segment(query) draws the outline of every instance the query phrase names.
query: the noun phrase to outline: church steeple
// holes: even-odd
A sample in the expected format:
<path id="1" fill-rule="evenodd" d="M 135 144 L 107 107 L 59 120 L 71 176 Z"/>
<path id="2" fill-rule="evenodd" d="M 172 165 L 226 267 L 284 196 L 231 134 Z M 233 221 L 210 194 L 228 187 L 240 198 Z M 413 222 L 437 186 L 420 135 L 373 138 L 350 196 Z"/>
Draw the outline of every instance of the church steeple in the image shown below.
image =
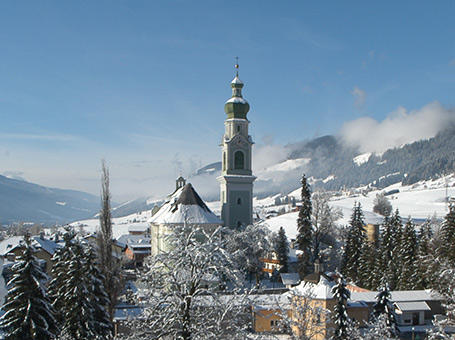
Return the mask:
<path id="1" fill-rule="evenodd" d="M 242 96 L 242 89 L 244 85 L 238 75 L 238 69 L 240 65 L 236 64 L 236 74 L 235 78 L 231 82 L 232 93 L 232 97 L 226 102 L 225 107 L 225 111 L 228 119 L 235 118 L 245 119 L 250 107 L 248 103 Z"/>
<path id="2" fill-rule="evenodd" d="M 227 115 L 225 122 L 225 133 L 221 141 L 222 153 L 222 170 L 221 175 L 218 179 L 220 183 L 221 205 L 221 212 L 222 218 L 226 225 L 232 228 L 236 228 L 242 225 L 248 225 L 252 223 L 252 198 L 253 182 L 255 178 L 252 174 L 252 146 L 254 143 L 248 132 L 248 128 L 249 122 L 246 116 L 250 108 L 248 103 L 242 96 L 242 89 L 244 85 L 238 75 L 238 63 L 236 66 L 236 75 L 230 84 L 232 89 L 232 97 L 226 102 L 224 107 Z"/>

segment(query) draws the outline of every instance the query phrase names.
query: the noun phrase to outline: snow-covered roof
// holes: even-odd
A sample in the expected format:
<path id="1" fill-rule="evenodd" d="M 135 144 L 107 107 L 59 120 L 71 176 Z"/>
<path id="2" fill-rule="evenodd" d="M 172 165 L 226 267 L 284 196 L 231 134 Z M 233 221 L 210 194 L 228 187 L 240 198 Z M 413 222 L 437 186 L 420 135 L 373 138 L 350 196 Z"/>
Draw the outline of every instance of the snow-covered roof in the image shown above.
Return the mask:
<path id="1" fill-rule="evenodd" d="M 333 298 L 332 292 L 332 288 L 336 283 L 333 281 L 329 281 L 325 276 L 321 275 L 319 282 L 315 284 L 311 282 L 303 281 L 297 286 L 292 288 L 302 294 L 310 296 L 314 299 L 327 300 Z"/>
<path id="2" fill-rule="evenodd" d="M 151 237 L 143 235 L 123 235 L 116 241 L 119 243 L 131 246 L 148 245 L 152 244 L 151 243 Z"/>
<path id="3" fill-rule="evenodd" d="M 282 273 L 281 276 L 282 283 L 285 285 L 296 285 L 300 283 L 300 278 L 298 273 Z"/>
<path id="4" fill-rule="evenodd" d="M 36 249 L 41 249 L 47 252 L 51 255 L 55 254 L 55 250 L 62 246 L 55 242 L 45 238 L 41 238 L 40 236 L 35 236 L 31 238 L 31 242 L 32 246 Z M 15 236 L 4 240 L 0 242 L 0 256 L 6 256 L 10 252 L 16 248 L 24 246 L 24 240 L 23 236 Z"/>
<path id="5" fill-rule="evenodd" d="M 441 298 L 437 293 L 431 290 L 411 290 L 409 291 L 392 291 L 390 300 L 393 302 L 404 302 L 421 301 L 425 301 L 440 300 Z M 351 292 L 351 300 L 356 301 L 375 302 L 376 298 L 377 292 Z"/>
<path id="6" fill-rule="evenodd" d="M 431 310 L 431 309 L 426 302 L 422 301 L 412 301 L 410 302 L 396 302 L 395 305 L 397 308 L 403 312 L 418 311 L 427 311 Z"/>
<path id="7" fill-rule="evenodd" d="M 132 225 L 128 227 L 128 231 L 131 232 L 146 232 L 149 228 L 149 226 L 148 225 L 144 225 L 138 224 L 140 225 Z"/>
<path id="8" fill-rule="evenodd" d="M 118 321 L 122 320 L 126 320 L 139 317 L 143 312 L 143 310 L 141 307 L 132 305 L 118 305 L 115 310 L 114 320 Z"/>
<path id="9" fill-rule="evenodd" d="M 154 216 L 153 216 L 147 221 L 152 224 L 159 224 L 182 225 L 186 223 L 193 225 L 205 225 L 209 224 L 218 225 L 224 225 L 223 221 L 212 212 L 203 201 L 191 185 L 190 183 L 189 183 L 175 191 Z"/>
<path id="10" fill-rule="evenodd" d="M 23 237 L 21 236 L 15 236 L 4 240 L 0 242 L 0 255 L 2 256 L 6 256 L 7 252 L 8 253 L 23 243 Z"/>
<path id="11" fill-rule="evenodd" d="M 41 236 L 35 236 L 37 237 L 33 237 L 34 243 L 35 248 L 40 248 L 42 249 L 51 255 L 54 255 L 56 249 L 61 248 L 61 245 L 51 240 L 44 238 L 39 237 Z"/>
<path id="12" fill-rule="evenodd" d="M 253 311 L 257 312 L 263 310 L 275 310 L 279 309 L 284 310 L 290 308 L 290 300 L 288 294 L 263 294 L 254 297 L 252 301 Z"/>

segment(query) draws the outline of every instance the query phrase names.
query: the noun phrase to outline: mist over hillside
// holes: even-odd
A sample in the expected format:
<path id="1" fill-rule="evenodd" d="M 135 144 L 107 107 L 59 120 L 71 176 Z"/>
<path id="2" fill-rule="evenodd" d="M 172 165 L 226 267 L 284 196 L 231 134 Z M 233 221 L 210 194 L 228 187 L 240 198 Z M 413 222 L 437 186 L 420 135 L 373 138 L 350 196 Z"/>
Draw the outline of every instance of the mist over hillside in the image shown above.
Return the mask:
<path id="1" fill-rule="evenodd" d="M 258 177 L 254 184 L 254 194 L 258 199 L 280 194 L 287 194 L 299 188 L 301 175 L 305 173 L 313 188 L 322 188 L 333 191 L 366 186 L 379 189 L 398 183 L 405 185 L 411 185 L 419 181 L 435 179 L 455 172 L 455 125 L 450 125 L 431 138 L 414 142 L 380 152 L 370 152 L 362 153 L 361 147 L 345 143 L 342 136 L 325 136 L 284 146 L 263 146 L 254 151 L 254 175 Z M 65 223 L 92 217 L 98 212 L 100 203 L 98 197 L 81 192 L 48 188 L 23 181 L 0 176 L 0 222 L 4 224 L 21 221 L 28 221 L 48 224 Z M 200 169 L 186 179 L 191 182 L 200 195 L 207 201 L 219 201 L 219 183 L 216 178 L 221 174 L 221 162 L 214 162 Z M 143 197 L 117 205 L 113 203 L 113 217 L 119 217 L 151 209 L 165 199 L 153 200 Z M 175 183 L 169 182 L 169 194 L 175 189 Z"/>
<path id="2" fill-rule="evenodd" d="M 368 152 L 363 154 L 360 147 L 346 144 L 341 136 L 325 136 L 306 141 L 297 142 L 280 148 L 266 146 L 254 151 L 255 157 L 260 160 L 256 165 L 253 174 L 258 177 L 254 183 L 254 196 L 259 199 L 281 194 L 285 195 L 299 188 L 301 176 L 305 173 L 313 188 L 321 188 L 332 191 L 368 186 L 379 189 L 385 188 L 393 184 L 400 183 L 404 185 L 410 185 L 423 180 L 432 180 L 455 172 L 455 125 L 451 125 L 433 137 L 387 150 L 382 153 Z M 216 178 L 221 175 L 221 162 L 215 162 L 203 167 L 187 178 L 206 201 L 219 201 L 219 183 Z M 139 199 L 123 205 L 118 211 L 114 211 L 115 216 L 121 216 L 153 208 L 154 203 L 146 203 L 146 199 Z M 174 188 L 174 183 L 169 183 L 169 194 Z M 269 161 L 275 159 L 280 159 L 275 164 Z"/>
<path id="3" fill-rule="evenodd" d="M 431 138 L 414 142 L 379 153 L 373 152 L 362 153 L 360 147 L 347 145 L 340 136 L 326 136 L 287 145 L 283 151 L 284 157 L 277 163 L 264 166 L 255 166 L 254 175 L 258 177 L 254 184 L 254 192 L 257 197 L 265 197 L 280 193 L 285 194 L 297 189 L 300 185 L 300 177 L 305 173 L 313 187 L 335 191 L 347 188 L 369 186 L 380 189 L 401 181 L 404 185 L 410 185 L 422 180 L 430 180 L 455 172 L 455 125 L 450 125 Z M 197 184 L 201 182 L 202 194 L 206 200 L 217 200 L 219 195 L 216 178 L 220 173 L 220 163 L 215 163 L 200 170 L 188 179 L 199 189 Z M 255 157 L 265 157 L 271 150 L 259 150 L 260 155 Z M 212 191 L 205 189 L 208 183 L 213 183 Z M 210 168 L 212 171 L 203 171 Z"/>

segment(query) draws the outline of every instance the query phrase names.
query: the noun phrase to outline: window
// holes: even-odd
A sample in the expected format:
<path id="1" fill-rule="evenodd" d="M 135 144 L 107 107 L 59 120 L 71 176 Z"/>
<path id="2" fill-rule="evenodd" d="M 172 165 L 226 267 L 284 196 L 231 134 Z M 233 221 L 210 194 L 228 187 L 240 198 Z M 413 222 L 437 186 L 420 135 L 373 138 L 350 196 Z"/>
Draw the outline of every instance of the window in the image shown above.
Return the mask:
<path id="1" fill-rule="evenodd" d="M 240 130 L 240 125 L 237 125 L 237 131 L 239 134 Z"/>
<path id="2" fill-rule="evenodd" d="M 237 199 L 237 205 L 242 205 L 242 199 L 243 198 L 239 197 Z"/>
<path id="3" fill-rule="evenodd" d="M 280 320 L 270 320 L 270 325 L 272 329 L 276 330 L 276 328 L 280 327 L 281 323 L 280 324 Z"/>
<path id="4" fill-rule="evenodd" d="M 222 166 L 224 172 L 226 169 L 226 154 L 227 153 L 223 152 L 223 161 Z"/>
<path id="5" fill-rule="evenodd" d="M 234 153 L 234 169 L 244 169 L 245 167 L 245 160 L 244 153 L 241 151 L 239 150 Z"/>
<path id="6" fill-rule="evenodd" d="M 238 228 L 242 227 L 242 223 L 243 225 L 242 221 L 238 220 L 240 221 L 237 221 L 237 228 Z"/>

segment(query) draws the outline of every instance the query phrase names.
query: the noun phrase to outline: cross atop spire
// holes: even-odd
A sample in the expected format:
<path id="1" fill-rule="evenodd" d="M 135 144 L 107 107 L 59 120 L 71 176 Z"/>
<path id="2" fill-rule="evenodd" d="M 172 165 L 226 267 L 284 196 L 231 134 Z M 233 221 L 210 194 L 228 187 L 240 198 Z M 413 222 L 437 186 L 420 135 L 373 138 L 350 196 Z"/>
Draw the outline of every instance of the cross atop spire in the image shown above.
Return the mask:
<path id="1" fill-rule="evenodd" d="M 236 66 L 235 64 L 236 72 L 236 76 L 238 77 L 239 62 L 239 58 L 237 55 L 236 60 Z"/>

